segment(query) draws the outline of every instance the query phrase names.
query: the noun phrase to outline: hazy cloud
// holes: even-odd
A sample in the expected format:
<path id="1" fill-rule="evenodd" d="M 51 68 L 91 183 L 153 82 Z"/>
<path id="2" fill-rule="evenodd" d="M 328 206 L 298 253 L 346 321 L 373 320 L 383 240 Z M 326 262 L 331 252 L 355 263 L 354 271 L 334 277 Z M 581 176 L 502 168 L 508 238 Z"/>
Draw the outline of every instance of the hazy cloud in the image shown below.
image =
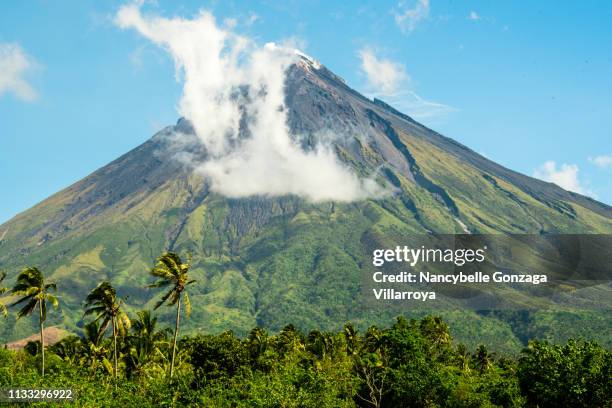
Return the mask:
<path id="1" fill-rule="evenodd" d="M 602 155 L 594 157 L 589 158 L 589 161 L 599 167 L 604 168 L 612 168 L 612 155 Z"/>
<path id="2" fill-rule="evenodd" d="M 476 12 L 471 10 L 467 18 L 470 20 L 475 21 L 481 20 L 481 19 L 480 15 Z"/>
<path id="3" fill-rule="evenodd" d="M 361 62 L 360 68 L 367 81 L 367 86 L 365 92 L 369 97 L 375 97 L 383 100 L 403 112 L 418 120 L 437 118 L 457 110 L 453 107 L 440 103 L 426 100 L 410 88 L 410 78 L 404 65 L 389 59 L 379 58 L 371 47 L 365 47 L 358 51 Z"/>
<path id="4" fill-rule="evenodd" d="M 224 21 L 225 26 L 231 29 L 236 27 L 237 23 L 237 19 L 235 18 L 226 18 Z"/>
<path id="5" fill-rule="evenodd" d="M 259 20 L 259 16 L 255 13 L 253 12 L 251 12 L 246 20 L 245 24 L 248 26 L 252 25 Z"/>
<path id="6" fill-rule="evenodd" d="M 379 195 L 384 190 L 371 180 L 358 178 L 338 160 L 332 148 L 323 142 L 310 152 L 304 152 L 291 136 L 287 124 L 287 110 L 284 104 L 284 85 L 286 70 L 299 57 L 295 49 L 270 43 L 261 47 L 249 38 L 232 33 L 230 26 L 220 27 L 211 13 L 202 11 L 192 19 L 174 18 L 169 19 L 152 15 L 143 15 L 138 4 L 122 6 L 116 16 L 116 23 L 123 28 L 132 28 L 168 52 L 174 59 L 178 79 L 183 82 L 183 92 L 178 108 L 180 114 L 191 121 L 200 142 L 206 147 L 209 157 L 204 163 L 190 163 L 210 181 L 212 190 L 230 197 L 244 197 L 254 195 L 278 195 L 295 194 L 313 201 L 351 201 Z"/>
<path id="7" fill-rule="evenodd" d="M 428 17 L 429 13 L 430 4 L 429 0 L 416 0 L 416 3 L 401 0 L 394 11 L 394 17 L 396 23 L 404 33 L 410 33 L 415 29 L 420 21 Z"/>
<path id="8" fill-rule="evenodd" d="M 410 90 L 406 90 L 392 95 L 386 96 L 385 101 L 400 111 L 404 112 L 416 120 L 429 120 L 443 117 L 448 114 L 449 114 L 458 110 L 451 106 L 437 102 L 426 100 L 415 92 Z"/>
<path id="9" fill-rule="evenodd" d="M 587 194 L 586 190 L 581 184 L 578 177 L 579 167 L 574 164 L 565 164 L 565 163 L 558 167 L 555 161 L 547 161 L 534 171 L 533 177 L 549 182 L 551 182 L 567 190 L 582 194 Z"/>
<path id="10" fill-rule="evenodd" d="M 358 51 L 361 62 L 361 68 L 366 77 L 369 84 L 374 92 L 386 95 L 390 95 L 396 92 L 400 83 L 408 78 L 403 65 L 388 59 L 378 58 L 371 48 L 366 47 Z"/>
<path id="11" fill-rule="evenodd" d="M 18 98 L 25 101 L 31 101 L 37 99 L 37 93 L 27 81 L 25 77 L 36 65 L 33 59 L 25 53 L 18 43 L 0 43 L 0 97 L 5 93 L 12 93 Z"/>

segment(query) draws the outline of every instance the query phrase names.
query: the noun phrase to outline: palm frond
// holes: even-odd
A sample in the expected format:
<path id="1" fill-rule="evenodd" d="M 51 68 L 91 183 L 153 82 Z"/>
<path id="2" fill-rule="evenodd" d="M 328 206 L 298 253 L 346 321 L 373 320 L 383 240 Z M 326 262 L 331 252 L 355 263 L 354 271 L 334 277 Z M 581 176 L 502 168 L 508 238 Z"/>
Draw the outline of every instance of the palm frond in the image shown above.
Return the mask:
<path id="1" fill-rule="evenodd" d="M 172 295 L 168 301 L 168 304 L 174 306 L 172 305 L 176 305 L 178 301 L 179 301 L 181 296 L 181 293 L 176 287 L 173 291 Z"/>
<path id="2" fill-rule="evenodd" d="M 36 287 L 32 287 L 23 285 L 17 285 L 13 288 L 12 293 L 17 296 L 33 296 L 39 293 L 40 292 L 40 288 Z"/>
<path id="3" fill-rule="evenodd" d="M 175 281 L 189 268 L 188 264 L 182 262 L 181 258 L 176 254 L 172 252 L 166 252 L 156 259 L 156 265 L 151 272 L 155 276 L 165 279 Z"/>
<path id="4" fill-rule="evenodd" d="M 162 256 L 163 261 L 167 266 L 168 264 L 169 269 L 175 271 L 180 271 L 182 263 L 183 263 L 181 259 L 176 253 L 172 252 L 168 252 Z"/>
<path id="5" fill-rule="evenodd" d="M 46 297 L 49 302 L 50 302 L 53 307 L 57 307 L 59 306 L 59 302 L 57 297 L 53 295 L 49 294 L 47 294 Z"/>
<path id="6" fill-rule="evenodd" d="M 164 287 L 172 284 L 173 282 L 170 280 L 165 279 L 161 279 L 149 285 L 146 286 L 149 288 L 155 288 Z"/>
<path id="7" fill-rule="evenodd" d="M 99 332 L 99 327 L 97 323 L 98 322 L 91 322 L 89 323 L 84 325 L 83 329 L 84 333 L 84 339 L 88 341 L 93 343 Z"/>
<path id="8" fill-rule="evenodd" d="M 190 299 L 187 293 L 186 292 L 182 294 L 183 298 L 183 302 L 185 306 L 185 313 L 187 317 L 189 317 L 191 312 L 191 304 Z"/>
<path id="9" fill-rule="evenodd" d="M 107 331 L 108 327 L 110 324 L 111 320 L 110 316 L 107 316 L 101 315 L 93 322 L 97 322 L 100 318 L 104 317 L 103 321 L 99 326 L 98 332 L 95 340 L 95 344 L 97 345 L 103 337 L 105 332 Z"/>
<path id="10" fill-rule="evenodd" d="M 91 290 L 86 298 L 85 303 L 85 308 L 94 305 L 103 305 L 107 307 L 111 307 L 115 303 L 116 299 L 116 292 L 114 288 L 109 281 L 103 281 L 95 288 Z"/>
<path id="11" fill-rule="evenodd" d="M 18 319 L 22 317 L 27 316 L 31 314 L 35 308 L 37 304 L 37 300 L 32 298 L 31 298 L 27 304 L 17 313 L 17 317 Z"/>
<path id="12" fill-rule="evenodd" d="M 165 264 L 157 264 L 151 271 L 151 275 L 165 280 L 172 281 L 174 278 L 174 274 L 169 270 Z"/>
<path id="13" fill-rule="evenodd" d="M 131 322 L 129 318 L 126 313 L 122 312 L 121 312 L 116 316 L 115 320 L 118 332 L 119 332 L 121 336 L 125 336 L 127 332 L 131 326 Z"/>
<path id="14" fill-rule="evenodd" d="M 57 290 L 57 284 L 54 282 L 50 283 L 49 283 L 44 286 L 45 291 L 47 291 L 51 289 L 56 290 Z"/>
<path id="15" fill-rule="evenodd" d="M 15 306 L 27 301 L 34 299 L 34 295 L 25 295 L 25 294 L 19 299 L 18 299 L 9 306 L 11 307 L 15 307 Z M 16 293 L 16 295 L 20 295 L 22 294 Z"/>
<path id="16" fill-rule="evenodd" d="M 92 314 L 101 313 L 108 309 L 106 307 L 102 305 L 103 306 L 95 306 L 85 309 L 84 314 L 84 316 L 87 316 Z"/>
<path id="17" fill-rule="evenodd" d="M 156 310 L 165 303 L 168 298 L 177 290 L 175 289 L 174 288 L 169 291 L 158 301 L 154 307 L 154 310 Z"/>
<path id="18" fill-rule="evenodd" d="M 17 277 L 17 284 L 23 284 L 29 287 L 35 287 L 42 288 L 44 285 L 44 278 L 42 272 L 35 267 L 26 267 Z"/>

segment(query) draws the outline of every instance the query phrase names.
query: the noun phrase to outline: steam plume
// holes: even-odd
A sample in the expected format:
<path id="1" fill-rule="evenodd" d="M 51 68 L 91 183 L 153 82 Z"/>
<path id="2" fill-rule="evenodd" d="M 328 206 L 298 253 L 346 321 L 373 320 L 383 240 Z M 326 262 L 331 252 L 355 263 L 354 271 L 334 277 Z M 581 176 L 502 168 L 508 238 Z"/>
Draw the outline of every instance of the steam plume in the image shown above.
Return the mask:
<path id="1" fill-rule="evenodd" d="M 284 104 L 284 88 L 286 69 L 299 58 L 296 50 L 270 43 L 260 47 L 249 38 L 231 32 L 229 26 L 220 27 L 211 13 L 202 10 L 194 19 L 158 17 L 143 14 L 139 3 L 122 6 L 116 16 L 116 24 L 122 28 L 131 28 L 167 51 L 174 60 L 178 79 L 184 81 L 183 92 L 178 109 L 180 114 L 192 123 L 198 138 L 206 148 L 209 158 L 203 163 L 191 163 L 210 181 L 212 190 L 233 198 L 255 195 L 276 196 L 290 194 L 298 195 L 312 201 L 350 201 L 363 199 L 381 194 L 383 189 L 372 180 L 361 180 L 339 161 L 330 147 L 321 144 L 309 152 L 302 150 L 291 136 L 287 124 L 287 110 Z"/>

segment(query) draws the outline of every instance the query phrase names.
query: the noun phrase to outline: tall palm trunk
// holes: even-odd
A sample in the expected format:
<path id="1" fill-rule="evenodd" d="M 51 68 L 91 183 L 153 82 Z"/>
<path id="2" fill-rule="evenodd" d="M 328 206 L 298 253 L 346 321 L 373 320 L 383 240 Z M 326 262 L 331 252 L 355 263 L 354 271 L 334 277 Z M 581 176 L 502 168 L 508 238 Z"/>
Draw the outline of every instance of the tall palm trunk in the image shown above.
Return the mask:
<path id="1" fill-rule="evenodd" d="M 179 297 L 177 304 L 176 318 L 174 335 L 173 342 L 172 356 L 171 359 L 170 376 L 172 379 L 174 368 L 175 363 L 176 345 L 179 328 L 181 303 L 180 294 Z"/>
<path id="2" fill-rule="evenodd" d="M 117 331 L 115 322 L 115 318 L 114 315 L 111 319 L 111 321 L 113 332 L 114 352 L 114 372 L 115 386 L 116 384 L 118 368 L 117 347 Z"/>
<path id="3" fill-rule="evenodd" d="M 44 334 L 43 311 L 42 304 L 42 300 L 38 300 L 39 304 L 38 303 L 40 315 L 39 316 L 40 335 L 41 351 L 42 360 L 41 367 L 41 377 L 45 378 L 44 377 L 45 371 L 45 349 Z"/>

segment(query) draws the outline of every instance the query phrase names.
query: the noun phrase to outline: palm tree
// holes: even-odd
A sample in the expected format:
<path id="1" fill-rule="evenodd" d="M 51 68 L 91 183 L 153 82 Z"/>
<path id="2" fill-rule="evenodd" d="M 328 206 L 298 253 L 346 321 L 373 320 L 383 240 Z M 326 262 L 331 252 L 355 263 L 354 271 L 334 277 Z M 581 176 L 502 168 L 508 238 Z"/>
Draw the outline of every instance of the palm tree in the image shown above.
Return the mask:
<path id="1" fill-rule="evenodd" d="M 320 360 L 325 359 L 325 357 L 333 353 L 334 349 L 334 342 L 333 338 L 331 334 L 326 332 L 321 332 L 317 330 L 312 330 L 309 334 L 307 338 L 307 349 Z"/>
<path id="2" fill-rule="evenodd" d="M 4 272 L 0 272 L 0 295 L 6 293 L 9 289 L 6 287 L 1 286 L 1 284 L 6 277 L 8 275 Z M 0 311 L 3 315 L 5 318 L 8 314 L 8 310 L 5 304 L 0 299 Z"/>
<path id="3" fill-rule="evenodd" d="M 100 337 L 100 328 L 97 321 L 93 321 L 84 326 L 84 335 L 81 340 L 82 344 L 82 356 L 80 360 L 80 364 L 90 368 L 92 375 L 96 375 L 98 364 L 101 361 L 103 366 L 107 371 L 108 373 L 112 373 L 113 369 L 112 364 L 106 359 L 107 351 L 105 345 Z"/>
<path id="4" fill-rule="evenodd" d="M 161 350 L 162 346 L 169 346 L 168 341 L 168 332 L 172 333 L 171 329 L 167 328 L 160 331 L 157 330 L 157 317 L 152 316 L 151 312 L 147 310 L 137 312 L 137 318 L 132 324 L 132 328 L 133 334 L 128 337 L 128 354 L 126 360 L 126 373 L 130 376 L 143 372 L 146 366 L 157 367 L 153 360 L 155 355 L 163 355 Z"/>
<path id="5" fill-rule="evenodd" d="M 27 302 L 16 315 L 18 319 L 22 317 L 31 315 L 37 306 L 39 310 L 39 321 L 42 363 L 41 366 L 41 376 L 44 377 L 45 360 L 44 325 L 47 309 L 46 304 L 48 300 L 54 308 L 58 306 L 58 299 L 48 291 L 57 290 L 56 283 L 46 283 L 44 276 L 41 271 L 34 267 L 27 267 L 18 275 L 17 280 L 12 292 L 15 296 L 21 296 L 12 306 Z"/>
<path id="6" fill-rule="evenodd" d="M 346 351 L 349 356 L 353 356 L 353 355 L 357 354 L 358 350 L 359 338 L 358 334 L 352 323 L 347 323 L 344 327 L 344 334 L 346 346 Z"/>
<path id="7" fill-rule="evenodd" d="M 492 365 L 492 360 L 493 354 L 489 353 L 485 345 L 479 345 L 474 356 L 475 364 L 479 369 L 481 374 L 488 370 Z"/>
<path id="8" fill-rule="evenodd" d="M 274 340 L 275 346 L 277 351 L 280 355 L 282 357 L 286 354 L 292 351 L 305 350 L 305 341 L 304 336 L 294 325 L 290 324 L 283 328 L 275 338 Z"/>
<path id="9" fill-rule="evenodd" d="M 48 348 L 53 352 L 53 353 L 69 364 L 72 365 L 78 362 L 81 352 L 82 346 L 82 342 L 80 337 L 76 335 L 71 335 L 64 338 L 58 342 Z"/>
<path id="10" fill-rule="evenodd" d="M 462 372 L 469 374 L 470 370 L 470 359 L 471 355 L 467 348 L 464 344 L 459 344 L 456 349 L 457 359 L 458 365 Z"/>
<path id="11" fill-rule="evenodd" d="M 429 339 L 433 347 L 438 348 L 438 349 L 451 343 L 452 339 L 450 335 L 450 330 L 447 324 L 438 316 L 427 316 L 420 321 L 419 326 L 422 335 Z"/>
<path id="12" fill-rule="evenodd" d="M 117 299 L 116 291 L 109 281 L 103 281 L 87 295 L 84 316 L 95 314 L 96 316 L 94 322 L 102 321 L 98 335 L 98 340 L 101 338 L 107 329 L 109 324 L 111 324 L 112 330 L 114 349 L 113 348 L 114 358 L 114 365 L 113 372 L 115 380 L 117 379 L 118 367 L 118 363 L 117 334 L 125 335 L 130 326 L 130 321 L 127 315 L 122 309 L 123 301 Z"/>
<path id="13" fill-rule="evenodd" d="M 245 342 L 251 356 L 255 360 L 260 357 L 264 355 L 268 348 L 269 344 L 269 338 L 268 334 L 265 329 L 256 327 L 250 331 Z"/>
<path id="14" fill-rule="evenodd" d="M 172 331 L 168 328 L 158 331 L 157 328 L 157 323 L 158 319 L 152 315 L 150 311 L 144 310 L 137 312 L 137 320 L 134 321 L 132 327 L 134 334 L 133 338 L 139 340 L 147 353 L 149 355 L 153 354 L 157 345 L 163 342 L 167 339 L 167 333 Z"/>
<path id="15" fill-rule="evenodd" d="M 157 303 L 153 309 L 157 309 L 166 302 L 170 306 L 176 305 L 176 310 L 175 327 L 172 348 L 172 353 L 170 371 L 170 377 L 172 378 L 174 369 L 176 350 L 176 345 L 180 322 L 181 299 L 185 306 L 185 313 L 187 317 L 190 315 L 191 309 L 190 301 L 187 293 L 185 292 L 186 286 L 195 282 L 195 280 L 189 280 L 188 272 L 190 267 L 189 263 L 184 263 L 178 255 L 172 252 L 166 252 L 157 258 L 155 267 L 151 271 L 151 275 L 159 279 L 148 287 L 153 288 L 170 287 L 170 289 Z"/>

